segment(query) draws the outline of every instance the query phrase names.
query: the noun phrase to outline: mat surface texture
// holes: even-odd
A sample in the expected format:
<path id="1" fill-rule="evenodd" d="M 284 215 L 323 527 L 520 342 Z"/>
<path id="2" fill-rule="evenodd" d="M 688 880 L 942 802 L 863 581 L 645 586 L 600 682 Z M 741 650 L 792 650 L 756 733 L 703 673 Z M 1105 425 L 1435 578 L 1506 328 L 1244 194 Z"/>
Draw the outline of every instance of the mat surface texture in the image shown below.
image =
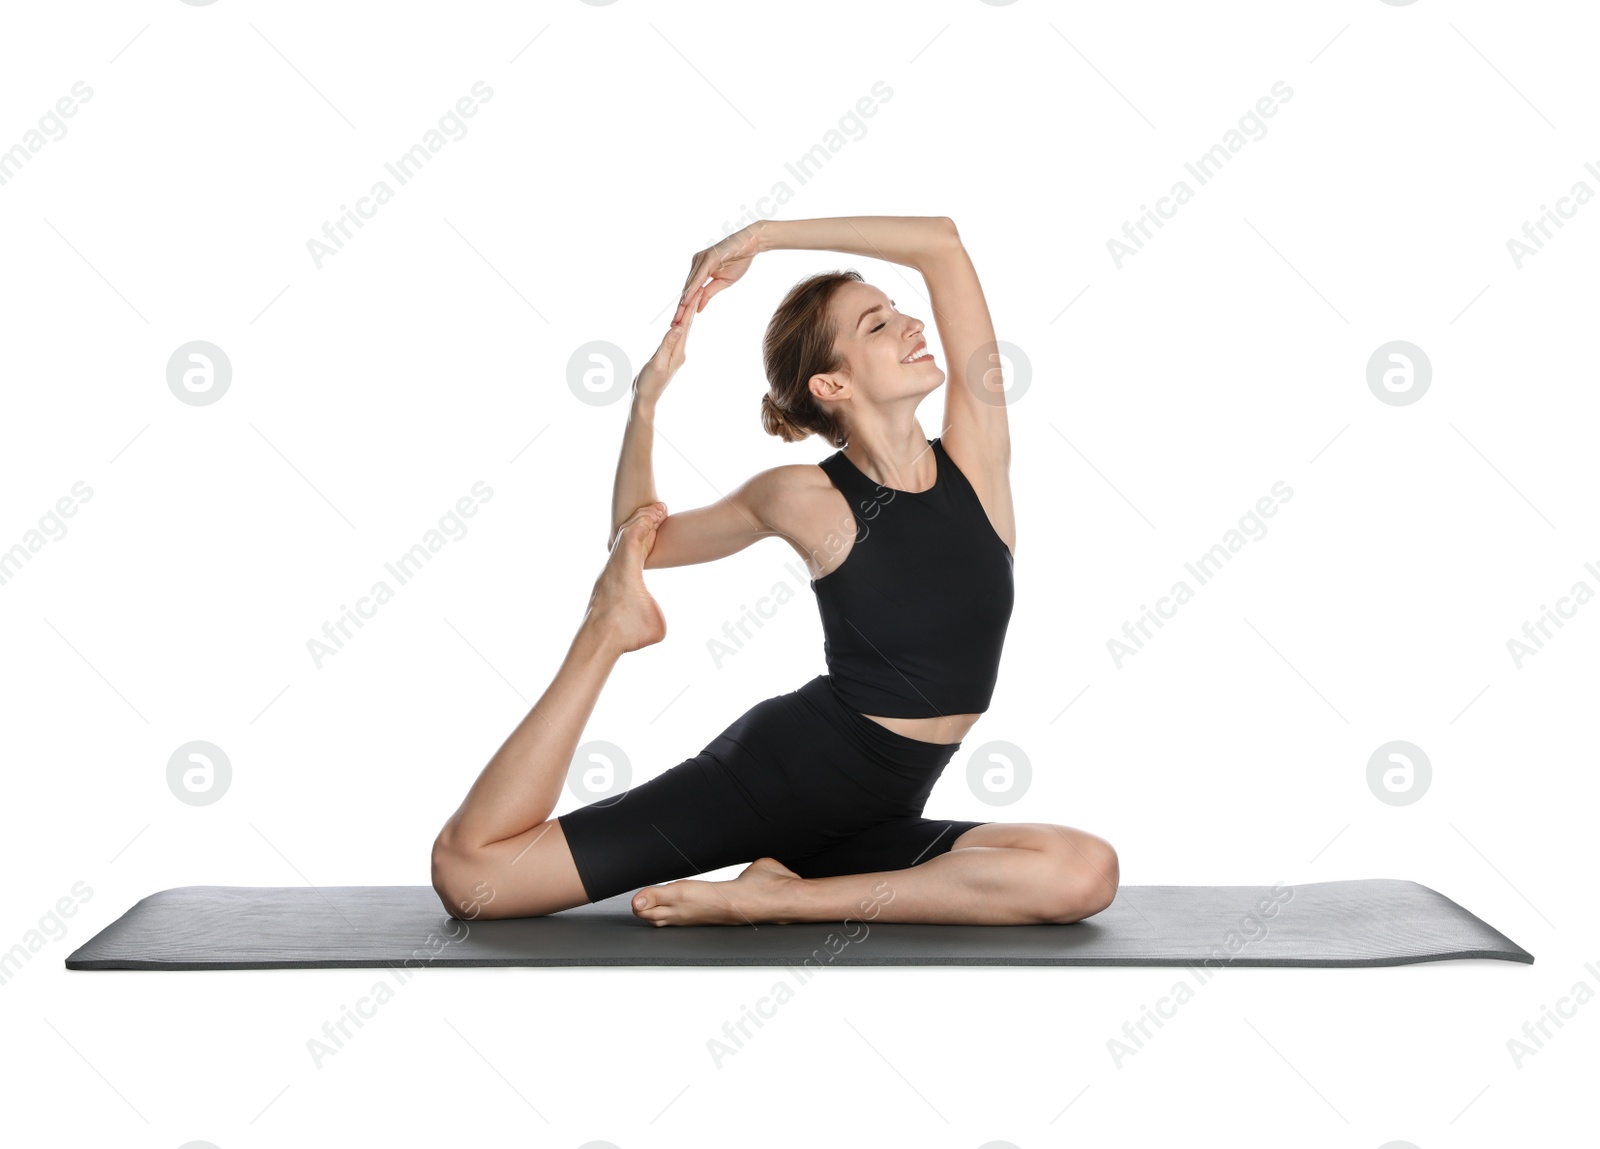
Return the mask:
<path id="1" fill-rule="evenodd" d="M 449 918 L 430 886 L 312 887 L 185 886 L 147 896 L 71 954 L 64 964 L 74 970 L 170 970 L 410 966 L 789 966 L 1088 965 L 1383 966 L 1449 959 L 1484 958 L 1531 963 L 1534 956 L 1450 899 L 1412 881 L 1366 878 L 1288 886 L 1124 886 L 1108 910 L 1071 925 L 987 926 L 849 922 L 680 927 L 657 927 L 632 915 L 629 893 L 541 918 L 465 921 Z"/>

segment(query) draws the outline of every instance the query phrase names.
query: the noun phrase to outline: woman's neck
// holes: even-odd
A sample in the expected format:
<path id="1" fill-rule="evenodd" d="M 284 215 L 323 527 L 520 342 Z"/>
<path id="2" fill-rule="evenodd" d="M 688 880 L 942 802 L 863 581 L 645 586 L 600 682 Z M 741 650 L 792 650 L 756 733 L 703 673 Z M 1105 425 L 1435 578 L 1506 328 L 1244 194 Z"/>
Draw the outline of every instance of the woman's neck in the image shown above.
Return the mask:
<path id="1" fill-rule="evenodd" d="M 900 431 L 877 427 L 851 431 L 845 454 L 862 472 L 883 486 L 901 490 L 920 491 L 928 489 L 935 483 L 937 464 L 930 452 L 929 441 L 914 417 L 909 425 Z"/>

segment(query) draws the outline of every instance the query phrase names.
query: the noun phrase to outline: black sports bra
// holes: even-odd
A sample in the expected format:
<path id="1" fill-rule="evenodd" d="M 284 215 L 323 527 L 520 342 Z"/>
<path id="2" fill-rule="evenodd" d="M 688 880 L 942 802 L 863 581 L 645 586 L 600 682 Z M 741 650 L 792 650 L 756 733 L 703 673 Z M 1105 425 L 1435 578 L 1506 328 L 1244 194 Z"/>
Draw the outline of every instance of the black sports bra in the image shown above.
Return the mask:
<path id="1" fill-rule="evenodd" d="M 839 450 L 818 464 L 849 502 L 857 527 L 854 542 L 840 567 L 809 583 L 816 594 L 825 637 L 824 650 L 829 676 L 840 699 L 861 714 L 914 718 L 985 712 L 990 704 L 1014 599 L 1013 556 L 992 525 L 973 487 L 947 454 L 938 438 L 928 441 L 938 464 L 934 485 L 924 492 L 910 492 L 884 487 L 868 477 Z"/>

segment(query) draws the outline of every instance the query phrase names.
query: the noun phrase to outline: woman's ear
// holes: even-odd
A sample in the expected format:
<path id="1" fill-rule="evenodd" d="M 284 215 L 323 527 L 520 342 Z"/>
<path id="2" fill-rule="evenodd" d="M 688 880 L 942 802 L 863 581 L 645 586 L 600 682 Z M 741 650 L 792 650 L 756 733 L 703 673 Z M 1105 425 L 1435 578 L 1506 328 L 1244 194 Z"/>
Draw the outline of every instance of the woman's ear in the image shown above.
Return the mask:
<path id="1" fill-rule="evenodd" d="M 848 381 L 840 373 L 817 373 L 812 376 L 808 383 L 808 390 L 818 402 L 825 404 L 848 396 Z"/>

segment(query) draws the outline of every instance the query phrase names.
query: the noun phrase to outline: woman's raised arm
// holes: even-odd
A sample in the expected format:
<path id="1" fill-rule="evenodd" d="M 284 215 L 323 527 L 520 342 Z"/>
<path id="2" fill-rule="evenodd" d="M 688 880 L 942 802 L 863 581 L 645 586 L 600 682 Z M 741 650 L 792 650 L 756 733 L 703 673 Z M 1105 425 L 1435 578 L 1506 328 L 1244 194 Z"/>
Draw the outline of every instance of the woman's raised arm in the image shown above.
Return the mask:
<path id="1" fill-rule="evenodd" d="M 611 525 L 606 544 L 609 550 L 622 524 L 640 507 L 658 501 L 653 476 L 653 425 L 657 403 L 667 385 L 685 360 L 687 334 L 696 312 L 692 308 L 685 314 L 677 315 L 653 356 L 641 369 L 632 384 L 632 398 L 614 480 Z"/>
<path id="2" fill-rule="evenodd" d="M 654 544 L 644 564 L 646 568 L 697 564 L 728 556 L 765 537 L 787 533 L 776 524 L 787 521 L 797 472 L 808 475 L 814 468 L 789 464 L 759 472 L 713 504 L 666 516 L 657 529 Z M 606 544 L 609 549 L 621 525 L 641 506 L 658 501 L 653 476 L 653 424 L 658 400 L 685 359 L 685 342 L 703 293 L 698 289 L 684 294 L 687 307 L 680 311 L 656 352 L 636 377 L 613 489 L 612 528 Z"/>
<path id="3" fill-rule="evenodd" d="M 1011 449 L 1001 357 L 988 306 L 976 272 L 952 219 L 945 216 L 853 216 L 833 218 L 759 221 L 750 227 L 756 253 L 782 249 L 831 250 L 872 257 L 917 269 L 923 276 L 945 360 L 945 399 L 939 436 L 947 452 L 973 485 L 1003 540 L 1014 536 L 1014 519 L 1009 480 Z M 692 277 L 685 291 L 696 289 L 708 276 L 715 285 L 723 248 L 707 249 L 702 278 Z M 705 295 L 697 303 L 680 304 L 680 313 L 704 307 Z"/>
<path id="4" fill-rule="evenodd" d="M 845 216 L 794 220 L 763 220 L 757 234 L 758 250 L 823 250 L 860 255 L 922 270 L 930 259 L 942 253 L 956 233 L 952 220 L 945 216 Z"/>

